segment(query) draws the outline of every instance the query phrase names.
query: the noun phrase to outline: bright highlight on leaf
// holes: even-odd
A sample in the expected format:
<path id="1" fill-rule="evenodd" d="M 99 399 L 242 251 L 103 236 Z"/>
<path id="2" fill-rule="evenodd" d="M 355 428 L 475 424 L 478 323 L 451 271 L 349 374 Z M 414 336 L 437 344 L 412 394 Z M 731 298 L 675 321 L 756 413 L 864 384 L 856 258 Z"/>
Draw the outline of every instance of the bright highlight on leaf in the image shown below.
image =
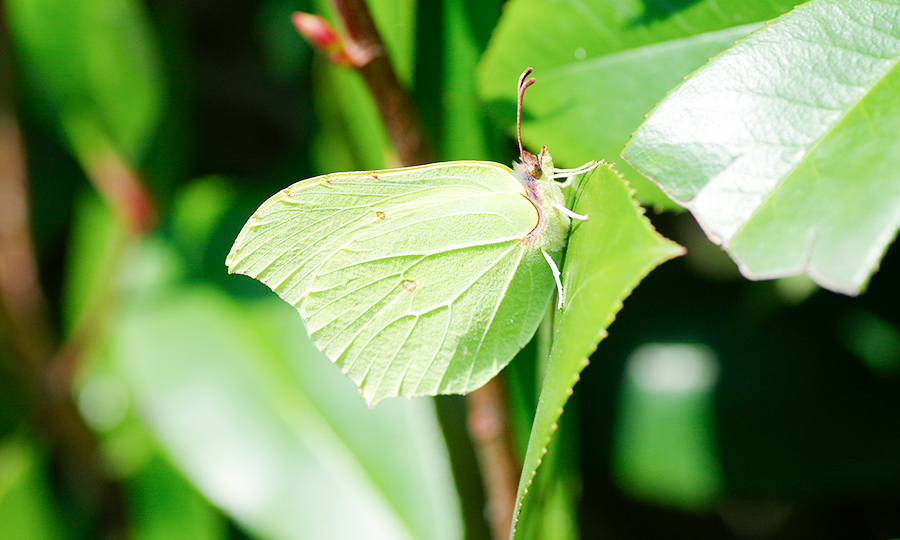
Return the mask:
<path id="1" fill-rule="evenodd" d="M 565 209 L 563 193 L 555 180 L 590 171 L 595 162 L 574 170 L 556 170 L 545 148 L 536 156 L 523 150 L 515 171 L 497 163 L 462 161 L 391 170 L 332 174 L 304 180 L 274 195 L 259 208 L 242 229 L 226 261 L 230 272 L 252 276 L 271 288 L 299 311 L 315 344 L 358 385 L 370 406 L 387 397 L 464 393 L 477 389 L 497 374 L 530 339 L 544 315 L 555 289 L 559 289 L 560 308 L 564 298 L 558 267 L 568 237 L 570 218 L 584 218 Z M 530 69 L 519 79 L 519 100 L 534 79 L 527 79 Z"/>
<path id="2" fill-rule="evenodd" d="M 766 279 L 806 274 L 824 288 L 852 295 L 862 292 L 900 225 L 900 93 L 900 0 L 813 0 L 772 22 L 714 59 L 671 93 L 651 114 L 625 149 L 624 156 L 691 211 L 711 239 L 724 247 L 749 279 Z"/>

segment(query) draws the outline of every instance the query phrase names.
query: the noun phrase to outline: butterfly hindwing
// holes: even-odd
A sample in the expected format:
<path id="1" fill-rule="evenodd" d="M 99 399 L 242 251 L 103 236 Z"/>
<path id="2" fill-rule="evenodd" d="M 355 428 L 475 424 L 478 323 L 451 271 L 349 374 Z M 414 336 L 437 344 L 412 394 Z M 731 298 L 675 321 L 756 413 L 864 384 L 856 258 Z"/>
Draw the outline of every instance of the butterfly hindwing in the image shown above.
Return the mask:
<path id="1" fill-rule="evenodd" d="M 264 203 L 243 229 L 227 261 L 232 272 L 245 273 L 262 281 L 299 310 L 315 343 L 357 383 L 370 404 L 391 396 L 466 392 L 480 386 L 499 371 L 530 338 L 541 319 L 554 289 L 553 279 L 540 251 L 521 241 L 537 224 L 537 211 L 510 170 L 493 162 L 456 162 L 385 171 L 340 174 L 314 178 L 291 186 Z"/>

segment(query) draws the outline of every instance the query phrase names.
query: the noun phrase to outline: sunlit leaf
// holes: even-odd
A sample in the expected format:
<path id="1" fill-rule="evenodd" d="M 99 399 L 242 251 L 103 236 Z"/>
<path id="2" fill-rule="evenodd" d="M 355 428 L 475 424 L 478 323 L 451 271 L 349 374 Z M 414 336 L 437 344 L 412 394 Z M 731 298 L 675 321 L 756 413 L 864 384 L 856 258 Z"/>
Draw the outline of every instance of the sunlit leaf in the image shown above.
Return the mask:
<path id="1" fill-rule="evenodd" d="M 575 166 L 593 158 L 619 162 L 619 153 L 647 112 L 687 75 L 765 21 L 793 8 L 795 2 L 779 0 L 770 2 L 673 0 L 669 1 L 611 0 L 576 1 L 512 0 L 505 5 L 504 14 L 478 70 L 480 94 L 493 107 L 497 120 L 513 128 L 515 101 L 507 89 L 524 67 L 533 66 L 537 80 L 524 104 L 523 137 L 531 147 L 548 146 L 561 166 Z M 637 190 L 637 197 L 645 204 L 675 207 L 661 192 L 626 163 L 616 164 Z"/>
<path id="2" fill-rule="evenodd" d="M 825 288 L 853 295 L 864 289 L 900 224 L 900 98 L 897 89 L 900 82 L 900 2 L 867 0 L 816 0 L 802 6 L 748 37 L 698 71 L 656 108 L 626 148 L 626 157 L 692 211 L 711 239 L 726 248 L 747 278 L 766 279 L 806 273 Z"/>

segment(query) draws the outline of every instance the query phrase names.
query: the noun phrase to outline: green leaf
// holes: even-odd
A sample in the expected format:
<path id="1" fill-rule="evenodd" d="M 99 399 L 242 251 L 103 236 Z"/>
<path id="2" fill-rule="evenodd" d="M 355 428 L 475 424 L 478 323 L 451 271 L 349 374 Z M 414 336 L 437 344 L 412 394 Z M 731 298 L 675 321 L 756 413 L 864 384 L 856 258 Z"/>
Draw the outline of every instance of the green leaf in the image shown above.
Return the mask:
<path id="1" fill-rule="evenodd" d="M 320 59 L 314 59 L 313 87 L 318 128 L 311 150 L 314 169 L 322 174 L 339 170 L 355 170 L 380 169 L 385 167 L 390 144 L 376 107 L 362 80 L 358 74 L 344 67 L 331 65 Z"/>
<path id="2" fill-rule="evenodd" d="M 442 78 L 440 105 L 443 111 L 440 121 L 441 131 L 440 157 L 445 160 L 459 160 L 488 159 L 497 153 L 494 147 L 500 146 L 496 128 L 490 128 L 477 96 L 475 70 L 487 42 L 480 39 L 482 35 L 488 35 L 500 12 L 500 2 L 496 0 L 482 0 L 477 3 L 477 9 L 473 10 L 468 0 L 447 0 L 443 2 L 444 42 L 443 61 L 440 66 L 424 66 L 435 70 L 434 76 Z M 508 94 L 513 86 L 509 83 L 505 89 Z"/>
<path id="3" fill-rule="evenodd" d="M 325 360 L 298 328 L 297 313 L 276 298 L 251 308 L 242 308 L 213 289 L 186 288 L 131 302 L 114 330 L 113 353 L 133 393 L 137 410 L 176 466 L 208 498 L 252 532 L 266 538 L 332 538 L 457 539 L 463 535 L 445 448 L 430 400 L 394 401 L 373 411 L 365 407 L 353 385 Z"/>
<path id="4" fill-rule="evenodd" d="M 734 46 L 689 79 L 656 108 L 626 148 L 624 156 L 691 210 L 712 240 L 726 248 L 748 279 L 768 279 L 806 273 L 823 287 L 850 295 L 863 291 L 900 224 L 900 108 L 900 67 L 900 26 L 900 3 L 895 0 L 816 0 L 797 8 Z"/>
<path id="5" fill-rule="evenodd" d="M 664 261 L 683 254 L 683 248 L 657 234 L 632 197 L 632 191 L 612 167 L 602 165 L 580 183 L 574 208 L 575 212 L 588 215 L 590 219 L 573 227 L 566 253 L 563 280 L 567 295 L 567 306 L 558 317 L 549 361 L 527 450 L 517 496 L 516 522 L 529 519 L 529 513 L 541 511 L 538 507 L 528 504 L 528 494 L 534 480 L 542 481 L 536 474 L 569 396 L 588 360 L 625 299 L 644 276 Z"/>
<path id="6" fill-rule="evenodd" d="M 24 437 L 14 435 L 0 440 L 0 537 L 19 540 L 46 540 L 63 538 L 60 516 L 55 509 L 47 480 L 44 476 L 46 463 L 35 449 L 35 445 Z"/>
<path id="7" fill-rule="evenodd" d="M 224 540 L 229 537 L 227 525 L 223 516 L 202 497 L 172 466 L 169 462 L 157 455 L 127 481 L 130 516 L 130 537 L 136 540 Z"/>
<path id="8" fill-rule="evenodd" d="M 636 0 L 614 0 L 574 1 L 512 0 L 506 4 L 504 14 L 478 70 L 480 94 L 491 106 L 498 120 L 513 129 L 515 102 L 507 89 L 526 66 L 534 66 L 537 83 L 530 88 L 523 112 L 523 140 L 536 149 L 546 144 L 558 163 L 569 167 L 594 159 L 615 160 L 648 111 L 687 75 L 763 22 L 792 8 L 794 1 L 748 2 L 733 0 L 690 2 L 643 2 Z M 637 190 L 637 196 L 644 204 L 676 207 L 660 191 L 624 162 L 618 167 Z"/>
<path id="9" fill-rule="evenodd" d="M 141 5 L 133 0 L 10 0 L 5 6 L 15 46 L 25 61 L 26 73 L 54 109 L 64 133 L 80 159 L 90 161 L 110 144 L 136 162 L 141 157 L 162 111 L 162 82 L 156 45 Z"/>
<path id="10" fill-rule="evenodd" d="M 61 307 L 64 329 L 67 333 L 72 331 L 81 318 L 107 300 L 105 291 L 117 271 L 122 249 L 128 233 L 109 207 L 103 204 L 96 192 L 87 191 L 78 195 L 74 203 L 74 214 L 70 231 L 69 248 L 67 254 L 63 301 Z"/>
<path id="11" fill-rule="evenodd" d="M 651 343 L 637 348 L 627 360 L 623 382 L 621 387 L 613 441 L 613 470 L 619 487 L 633 498 L 667 506 L 678 507 L 693 511 L 703 511 L 712 508 L 718 500 L 723 482 L 723 476 L 717 451 L 715 401 L 720 363 L 714 351 L 706 345 L 694 343 Z"/>

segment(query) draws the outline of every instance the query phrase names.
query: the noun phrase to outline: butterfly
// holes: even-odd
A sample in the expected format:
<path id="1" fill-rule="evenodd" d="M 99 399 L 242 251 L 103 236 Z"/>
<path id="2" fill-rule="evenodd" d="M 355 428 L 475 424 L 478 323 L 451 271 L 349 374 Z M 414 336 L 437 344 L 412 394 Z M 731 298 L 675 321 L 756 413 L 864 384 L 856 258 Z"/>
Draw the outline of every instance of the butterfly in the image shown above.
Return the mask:
<path id="1" fill-rule="evenodd" d="M 592 161 L 576 169 L 555 169 L 545 146 L 536 156 L 521 148 L 521 114 L 524 92 L 535 80 L 530 67 L 519 77 L 517 119 L 520 160 L 512 169 L 494 162 L 460 161 L 386 170 L 327 174 L 297 182 L 267 199 L 243 226 L 225 262 L 230 273 L 245 274 L 261 281 L 298 310 L 315 345 L 357 384 L 370 406 L 387 397 L 466 393 L 478 388 L 497 374 L 534 335 L 556 291 L 560 310 L 566 301 L 559 268 L 572 220 L 588 219 L 567 209 L 562 189 L 577 175 L 587 173 L 600 163 Z"/>

